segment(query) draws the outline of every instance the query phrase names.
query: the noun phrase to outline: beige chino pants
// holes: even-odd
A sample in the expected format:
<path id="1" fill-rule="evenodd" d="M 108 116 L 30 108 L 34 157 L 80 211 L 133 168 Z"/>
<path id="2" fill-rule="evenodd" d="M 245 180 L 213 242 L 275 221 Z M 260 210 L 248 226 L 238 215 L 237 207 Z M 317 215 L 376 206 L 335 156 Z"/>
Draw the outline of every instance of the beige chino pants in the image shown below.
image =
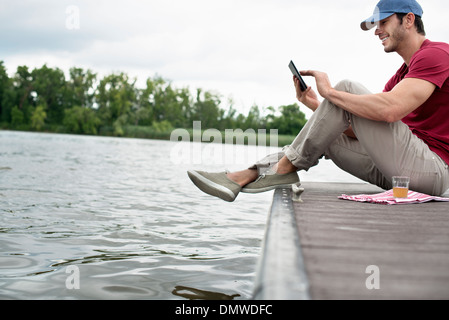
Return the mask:
<path id="1" fill-rule="evenodd" d="M 257 169 L 261 173 L 279 161 L 284 155 L 300 170 L 307 170 L 316 165 L 322 157 L 330 159 L 343 170 L 363 180 L 387 190 L 392 188 L 392 176 L 401 175 L 410 176 L 410 189 L 415 191 L 432 195 L 442 195 L 449 187 L 449 166 L 421 140 L 412 133 L 408 126 L 401 121 L 391 123 L 368 120 L 354 115 L 338 107 L 329 101 L 324 100 L 290 146 L 284 147 L 281 152 L 268 155 L 250 168 Z M 339 83 L 335 89 L 355 94 L 371 94 L 368 90 L 360 84 L 346 80 Z M 342 133 L 351 125 L 358 139 L 351 139 Z"/>

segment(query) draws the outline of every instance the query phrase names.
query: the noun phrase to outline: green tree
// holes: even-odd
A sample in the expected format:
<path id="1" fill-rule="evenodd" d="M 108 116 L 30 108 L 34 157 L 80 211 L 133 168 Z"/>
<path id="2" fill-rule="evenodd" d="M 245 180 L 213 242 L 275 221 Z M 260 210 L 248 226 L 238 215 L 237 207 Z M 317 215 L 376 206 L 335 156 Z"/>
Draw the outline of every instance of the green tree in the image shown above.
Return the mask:
<path id="1" fill-rule="evenodd" d="M 194 120 L 198 120 L 202 121 L 203 128 L 217 128 L 219 125 L 219 119 L 224 115 L 224 111 L 219 108 L 221 102 L 220 95 L 212 93 L 208 91 L 203 92 L 202 89 L 197 89 L 196 101 L 194 103 L 193 110 L 193 114 Z"/>
<path id="2" fill-rule="evenodd" d="M 31 128 L 36 130 L 39 131 L 44 127 L 47 115 L 45 111 L 46 110 L 46 106 L 44 105 L 40 105 L 36 107 L 31 116 Z"/>
<path id="3" fill-rule="evenodd" d="M 24 115 L 22 111 L 16 106 L 14 106 L 11 112 L 11 123 L 14 128 L 18 128 L 22 125 L 24 124 Z"/>
<path id="4" fill-rule="evenodd" d="M 31 73 L 32 80 L 31 85 L 34 100 L 34 104 L 39 105 L 46 105 L 47 107 L 46 111 L 47 115 L 47 119 L 50 124 L 62 124 L 64 116 L 64 111 L 68 99 L 66 83 L 64 72 L 58 68 L 53 69 L 44 65 L 40 68 L 36 68 Z"/>
<path id="5" fill-rule="evenodd" d="M 114 135 L 119 136 L 124 136 L 124 127 L 128 122 L 129 117 L 128 116 L 127 114 L 122 114 L 114 121 L 113 126 L 114 132 L 113 130 Z"/>
<path id="6" fill-rule="evenodd" d="M 81 68 L 72 67 L 69 72 L 69 79 L 67 82 L 67 92 L 66 107 L 80 106 L 83 107 L 93 108 L 96 91 L 95 83 L 97 75 L 90 70 L 86 70 L 86 71 Z"/>
<path id="7" fill-rule="evenodd" d="M 153 122 L 157 116 L 154 104 L 154 94 L 156 85 L 154 80 L 150 78 L 147 78 L 146 83 L 146 87 L 139 91 L 139 95 L 137 109 L 135 113 L 136 115 L 134 122 L 135 125 L 143 125 L 150 126 Z"/>
<path id="8" fill-rule="evenodd" d="M 154 122 L 152 125 L 153 130 L 158 133 L 164 133 L 173 130 L 173 127 L 169 121 L 165 120 L 164 120 L 160 122 Z"/>
<path id="9" fill-rule="evenodd" d="M 156 76 L 154 79 L 148 78 L 146 82 L 146 88 L 141 92 L 138 109 L 136 113 L 138 116 L 138 123 L 147 124 L 157 122 L 167 121 L 177 127 L 188 125 L 186 120 L 190 118 L 190 103 L 191 99 L 188 93 L 188 89 L 183 89 L 179 90 L 172 87 L 172 85 L 160 76 Z"/>
<path id="10" fill-rule="evenodd" d="M 227 110 L 221 108 L 219 109 L 219 113 L 218 124 L 217 129 L 221 130 L 237 128 L 235 118 L 238 110 L 234 109 L 234 103 L 232 99 L 230 97 L 227 101 Z"/>
<path id="11" fill-rule="evenodd" d="M 96 135 L 101 122 L 97 116 L 94 110 L 89 108 L 79 106 L 75 106 L 71 108 L 66 110 L 64 118 L 63 123 L 66 128 L 70 133 L 83 134 L 89 134 Z"/>
<path id="12" fill-rule="evenodd" d="M 19 66 L 13 77 L 8 77 L 3 61 L 0 61 L 0 120 L 3 126 L 14 128 L 39 130 L 46 129 L 54 130 L 62 125 L 71 133 L 96 134 L 100 129 L 105 133 L 112 133 L 118 136 L 128 134 L 130 125 L 134 125 L 132 130 L 143 132 L 138 126 L 151 126 L 154 132 L 164 132 L 173 127 L 184 128 L 191 128 L 194 121 L 202 121 L 202 128 L 233 129 L 278 129 L 280 134 L 296 135 L 306 122 L 305 116 L 300 110 L 297 104 L 288 105 L 277 108 L 269 107 L 267 116 L 262 116 L 258 106 L 253 104 L 247 115 L 238 114 L 231 99 L 227 100 L 226 110 L 222 108 L 222 95 L 197 88 L 193 95 L 188 87 L 177 89 L 171 83 L 159 76 L 147 79 L 145 88 L 141 89 L 136 88 L 136 79 L 130 79 L 125 73 L 111 74 L 97 82 L 97 75 L 91 71 L 75 67 L 70 69 L 68 80 L 59 68 L 49 68 L 46 64 L 30 72 L 27 66 Z"/>
<path id="13" fill-rule="evenodd" d="M 253 105 L 248 113 L 248 115 L 246 118 L 242 129 L 247 129 L 251 128 L 255 130 L 262 128 L 264 128 L 263 123 L 261 119 L 259 107 L 257 105 Z"/>
<path id="14" fill-rule="evenodd" d="M 11 123 L 11 113 L 14 106 L 17 100 L 17 93 L 15 87 L 14 87 L 12 79 L 9 79 L 7 86 L 5 88 L 1 102 L 1 113 L 0 118 L 1 116 L 1 122 L 10 123 Z"/>
<path id="15" fill-rule="evenodd" d="M 183 115 L 183 107 L 178 99 L 179 94 L 178 90 L 174 89 L 169 83 L 165 88 L 164 93 L 157 101 L 158 105 L 163 106 L 163 107 L 159 109 L 164 111 L 160 114 L 162 115 L 162 121 L 167 121 L 177 127 L 182 126 L 184 122 Z"/>
<path id="16" fill-rule="evenodd" d="M 13 81 L 11 89 L 6 95 L 3 100 L 4 104 L 11 108 L 10 115 L 10 120 L 12 124 L 14 123 L 13 118 L 13 112 L 15 112 L 15 116 L 17 116 L 17 110 L 13 111 L 15 106 L 22 114 L 22 124 L 25 124 L 29 122 L 31 114 L 34 109 L 35 102 L 34 98 L 32 94 L 33 87 L 32 80 L 32 76 L 27 66 L 18 66 L 17 70 L 13 78 Z"/>
<path id="17" fill-rule="evenodd" d="M 3 116 L 4 110 L 3 101 L 5 94 L 5 93 L 8 89 L 10 81 L 9 77 L 8 77 L 6 69 L 3 61 L 0 61 L 0 115 L 1 119 L 0 120 L 3 120 Z"/>
<path id="18" fill-rule="evenodd" d="M 103 124 L 116 127 L 124 125 L 124 118 L 128 122 L 128 117 L 132 110 L 136 110 L 137 102 L 137 92 L 135 85 L 136 80 L 131 82 L 126 74 L 122 73 L 118 74 L 112 74 L 102 79 L 99 84 L 96 96 L 96 100 L 98 104 L 98 114 Z M 120 117 L 120 121 L 117 121 Z"/>
<path id="19" fill-rule="evenodd" d="M 280 116 L 274 116 L 274 108 L 267 108 L 273 113 L 268 116 L 267 129 L 278 129 L 279 134 L 292 135 L 296 135 L 303 127 L 307 121 L 303 112 L 301 112 L 299 106 L 295 103 L 296 104 L 286 105 L 279 107 L 280 111 Z"/>
<path id="20" fill-rule="evenodd" d="M 177 127 L 189 128 L 193 127 L 193 111 L 192 107 L 193 103 L 193 99 L 191 95 L 188 87 L 184 87 L 186 88 L 178 89 L 177 94 L 177 100 L 180 106 L 181 111 L 179 119 L 180 121 L 173 124 Z"/>

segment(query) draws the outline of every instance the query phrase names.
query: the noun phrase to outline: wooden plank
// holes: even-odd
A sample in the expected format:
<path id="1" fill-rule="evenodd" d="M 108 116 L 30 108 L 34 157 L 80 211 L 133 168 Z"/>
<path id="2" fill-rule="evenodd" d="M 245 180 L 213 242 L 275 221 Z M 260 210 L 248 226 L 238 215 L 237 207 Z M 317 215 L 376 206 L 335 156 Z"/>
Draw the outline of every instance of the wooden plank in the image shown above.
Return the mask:
<path id="1" fill-rule="evenodd" d="M 298 233 L 290 190 L 286 189 L 277 189 L 274 194 L 262 248 L 262 253 L 257 274 L 255 288 L 253 296 L 255 300 L 310 300 L 307 279 L 304 268 L 304 262 L 301 253 Z"/>
<path id="2" fill-rule="evenodd" d="M 408 205 L 386 205 L 362 203 L 337 199 L 342 193 L 351 194 L 374 193 L 383 191 L 370 185 L 350 184 L 303 183 L 305 191 L 302 197 L 303 202 L 294 204 L 302 253 L 310 287 L 311 299 L 449 299 L 449 203 L 436 202 Z M 367 289 L 366 282 L 371 273 L 367 273 L 367 267 L 373 265 L 379 268 L 380 289 Z"/>

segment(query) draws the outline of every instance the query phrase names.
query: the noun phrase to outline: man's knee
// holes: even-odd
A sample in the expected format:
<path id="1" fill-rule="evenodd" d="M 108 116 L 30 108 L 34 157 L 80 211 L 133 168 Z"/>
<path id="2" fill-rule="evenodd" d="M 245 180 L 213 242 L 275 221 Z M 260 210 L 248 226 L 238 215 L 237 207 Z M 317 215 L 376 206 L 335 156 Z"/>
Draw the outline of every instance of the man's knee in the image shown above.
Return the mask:
<path id="1" fill-rule="evenodd" d="M 351 80 L 346 79 L 337 83 L 337 85 L 335 87 L 336 90 L 341 91 L 349 92 L 349 88 L 351 87 Z"/>
<path id="2" fill-rule="evenodd" d="M 351 80 L 346 79 L 341 81 L 335 86 L 336 91 L 337 90 L 355 94 L 370 94 L 369 90 L 359 83 Z"/>

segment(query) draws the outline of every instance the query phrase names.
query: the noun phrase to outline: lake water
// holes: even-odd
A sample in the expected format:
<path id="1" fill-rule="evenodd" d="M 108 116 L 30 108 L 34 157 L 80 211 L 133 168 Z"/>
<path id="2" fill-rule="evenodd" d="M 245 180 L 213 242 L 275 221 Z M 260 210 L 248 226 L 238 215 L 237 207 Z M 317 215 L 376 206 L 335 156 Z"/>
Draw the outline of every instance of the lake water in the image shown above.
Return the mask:
<path id="1" fill-rule="evenodd" d="M 193 186 L 186 173 L 189 168 L 214 171 L 243 169 L 267 153 L 267 148 L 254 146 L 240 146 L 68 135 L 0 131 L 0 299 L 169 299 L 208 298 L 251 299 L 256 269 L 273 192 L 255 195 L 240 194 L 235 202 L 228 203 L 204 194 Z M 306 173 L 300 173 L 301 180 L 350 182 L 359 181 L 336 168 L 330 161 L 321 161 L 319 165 Z"/>

